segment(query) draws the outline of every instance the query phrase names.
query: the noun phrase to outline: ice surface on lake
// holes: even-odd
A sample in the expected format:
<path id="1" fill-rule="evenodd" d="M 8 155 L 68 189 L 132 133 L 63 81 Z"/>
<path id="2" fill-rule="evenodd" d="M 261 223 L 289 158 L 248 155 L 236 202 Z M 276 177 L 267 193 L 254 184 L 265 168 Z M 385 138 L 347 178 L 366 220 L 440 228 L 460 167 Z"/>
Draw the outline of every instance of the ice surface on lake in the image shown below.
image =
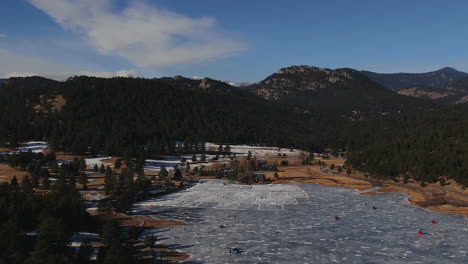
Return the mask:
<path id="1" fill-rule="evenodd" d="M 185 226 L 173 226 L 148 230 L 142 236 L 153 232 L 158 238 L 159 243 L 169 246 L 192 256 L 186 263 L 467 263 L 468 235 L 463 216 L 439 213 L 412 206 L 405 202 L 406 195 L 398 193 L 383 193 L 376 196 L 360 196 L 356 190 L 308 183 L 275 187 L 281 189 L 276 193 L 266 185 L 258 185 L 264 190 L 255 190 L 256 186 L 227 185 L 225 191 L 219 188 L 225 183 L 208 181 L 200 184 L 187 191 L 167 196 L 162 200 L 142 203 L 136 206 L 135 210 L 152 215 L 157 218 L 176 219 L 190 224 Z M 267 190 L 274 195 L 269 197 L 290 197 L 296 199 L 296 203 L 284 201 L 281 209 L 265 210 L 258 209 L 257 200 L 259 193 L 265 194 Z M 241 199 L 244 207 L 223 207 L 226 200 L 234 203 L 233 198 Z M 241 254 L 229 254 L 229 248 L 237 248 L 241 250 Z M 418 228 L 426 233 L 422 236 L 417 235 Z M 273 202 L 263 204 L 275 206 L 275 200 L 267 199 Z M 167 203 L 171 206 L 155 206 L 161 203 Z M 337 221 L 333 220 L 335 215 L 341 218 Z M 201 200 L 206 206 L 197 205 Z M 440 223 L 431 224 L 433 219 Z M 381 208 L 374 211 L 373 207 Z M 174 206 L 180 202 L 180 207 Z"/>
<path id="2" fill-rule="evenodd" d="M 298 204 L 298 199 L 304 199 L 308 197 L 306 192 L 295 185 L 289 184 L 250 185 L 242 185 L 230 184 L 229 181 L 215 180 L 205 180 L 189 189 L 181 192 L 171 194 L 166 196 L 162 200 L 161 198 L 141 203 L 140 205 L 149 207 L 154 206 L 194 207 L 203 208 L 209 207 L 228 209 L 248 209 L 271 210 L 283 210 L 283 205 L 293 205 Z"/>

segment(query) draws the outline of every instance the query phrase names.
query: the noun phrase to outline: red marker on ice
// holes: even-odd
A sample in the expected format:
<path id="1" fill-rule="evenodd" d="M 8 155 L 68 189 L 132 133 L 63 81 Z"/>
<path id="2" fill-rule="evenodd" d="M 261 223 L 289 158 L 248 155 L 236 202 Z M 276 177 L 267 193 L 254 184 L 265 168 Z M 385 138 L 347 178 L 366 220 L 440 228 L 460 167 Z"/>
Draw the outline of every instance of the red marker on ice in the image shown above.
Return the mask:
<path id="1" fill-rule="evenodd" d="M 431 223 L 433 224 L 437 224 L 438 222 L 434 220 L 432 220 Z"/>
<path id="2" fill-rule="evenodd" d="M 420 229 L 418 232 L 418 236 L 422 236 L 423 234 L 423 233 Z"/>
<path id="3" fill-rule="evenodd" d="M 339 216 L 334 216 L 334 220 L 339 220 Z"/>

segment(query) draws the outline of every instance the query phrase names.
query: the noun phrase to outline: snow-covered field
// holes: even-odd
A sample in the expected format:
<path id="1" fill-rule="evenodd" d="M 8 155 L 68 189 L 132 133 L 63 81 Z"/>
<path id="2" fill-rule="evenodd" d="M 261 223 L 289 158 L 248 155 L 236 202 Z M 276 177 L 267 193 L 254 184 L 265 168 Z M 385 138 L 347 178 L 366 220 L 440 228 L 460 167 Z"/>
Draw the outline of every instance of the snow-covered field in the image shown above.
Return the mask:
<path id="1" fill-rule="evenodd" d="M 176 164 L 180 166 L 186 166 L 181 161 L 182 158 L 185 158 L 189 162 L 192 169 L 196 167 L 205 166 L 210 166 L 217 162 L 218 163 L 226 163 L 230 162 L 230 158 L 226 157 L 220 156 L 218 161 L 211 161 L 217 155 L 207 154 L 206 157 L 207 162 L 200 162 L 191 164 L 192 154 L 187 155 L 175 156 L 164 156 L 163 159 L 156 159 L 158 160 L 150 159 L 146 160 L 145 171 L 160 171 L 161 166 L 165 166 L 169 170 L 173 168 Z M 293 152 L 289 149 L 273 147 L 263 147 L 243 145 L 230 145 L 231 153 L 239 157 L 247 156 L 250 150 L 252 156 L 261 157 L 273 156 L 277 156 L 278 153 L 290 155 L 291 154 L 297 154 L 299 150 L 293 150 Z M 218 150 L 219 144 L 210 143 L 206 143 L 206 151 L 217 152 Z M 198 162 L 201 158 L 201 154 L 196 154 Z"/>
<path id="2" fill-rule="evenodd" d="M 206 162 L 200 162 L 201 153 L 196 155 L 199 162 L 195 163 L 192 163 L 192 154 L 177 156 L 163 156 L 162 159 L 147 159 L 146 162 L 145 171 L 154 171 L 156 172 L 160 170 L 161 166 L 165 166 L 168 170 L 172 170 L 175 165 L 184 166 L 186 165 L 182 163 L 182 158 L 185 158 L 189 162 L 192 169 L 196 167 L 206 166 L 210 166 L 214 164 L 212 160 L 216 155 L 210 154 L 206 154 Z M 289 149 L 273 147 L 264 147 L 244 145 L 230 145 L 231 153 L 237 156 L 247 156 L 250 150 L 252 155 L 257 157 L 276 156 L 280 153 L 289 155 L 293 153 L 296 154 L 298 150 L 293 150 L 293 152 Z M 17 150 L 22 151 L 43 152 L 48 147 L 48 143 L 43 141 L 28 141 L 30 142 L 21 143 Z M 86 164 L 89 166 L 94 166 L 94 164 L 107 166 L 108 165 L 112 167 L 114 164 L 102 161 L 113 157 L 110 157 L 101 155 L 93 157 L 86 158 Z M 206 143 L 206 150 L 208 151 L 217 152 L 219 145 L 212 143 Z M 220 156 L 217 162 L 220 163 L 228 163 L 231 158 Z M 0 151 L 1 156 L 12 152 Z M 59 160 L 59 165 L 65 161 Z"/>
<path id="3" fill-rule="evenodd" d="M 210 166 L 217 162 L 220 163 L 229 163 L 231 158 L 220 156 L 218 161 L 211 161 L 217 155 L 210 154 L 206 154 L 206 162 L 200 162 L 201 157 L 201 153 L 198 154 L 196 154 L 198 162 L 194 163 L 192 161 L 192 154 L 188 154 L 179 156 L 163 156 L 159 159 L 147 159 L 146 162 L 145 171 L 149 171 L 158 172 L 161 168 L 161 166 L 165 166 L 168 170 L 172 170 L 175 165 L 185 166 L 185 163 L 182 163 L 182 158 L 189 162 L 191 169 L 203 166 Z M 293 152 L 289 149 L 280 149 L 276 147 L 262 147 L 243 145 L 230 145 L 232 154 L 239 156 L 247 156 L 249 151 L 252 153 L 252 156 L 262 157 L 271 156 L 277 156 L 278 153 L 290 155 L 292 153 L 297 154 L 298 149 Z M 100 156 L 96 156 L 98 157 L 86 158 L 87 165 L 94 166 L 95 163 L 100 167 L 102 163 L 105 166 L 109 165 L 113 168 L 113 164 L 102 161 L 113 157 Z M 206 147 L 207 151 L 218 151 L 218 144 L 210 143 L 206 143 Z"/>
<path id="4" fill-rule="evenodd" d="M 190 223 L 186 226 L 174 226 L 149 230 L 141 236 L 154 232 L 161 244 L 169 245 L 192 256 L 186 263 L 467 263 L 468 237 L 468 229 L 463 216 L 439 213 L 412 206 L 405 202 L 407 195 L 399 193 L 383 193 L 376 196 L 360 196 L 356 190 L 308 183 L 281 186 L 277 187 L 288 195 L 284 197 L 301 196 L 301 192 L 305 191 L 309 198 L 295 198 L 297 202 L 283 202 L 281 210 L 259 210 L 259 200 L 248 198 L 274 193 L 269 187 L 247 189 L 237 185 L 226 185 L 227 196 L 223 196 L 224 182 L 206 181 L 179 195 L 169 195 L 160 200 L 153 200 L 153 204 L 145 202 L 138 205 L 134 208 L 138 212 L 151 214 L 158 218 L 176 219 Z M 253 208 L 225 207 L 216 206 L 234 198 L 241 199 L 245 205 L 250 204 Z M 211 206 L 190 206 L 190 197 L 205 203 L 212 203 Z M 229 248 L 240 248 L 241 254 L 229 254 Z M 425 234 L 419 237 L 417 233 L 418 229 L 422 230 Z M 341 218 L 337 221 L 333 220 L 335 215 Z M 276 198 L 285 196 L 281 195 L 272 194 Z M 272 204 L 278 201 L 270 198 Z M 432 224 L 433 218 L 439 224 Z M 179 202 L 183 202 L 178 206 L 174 205 Z M 165 204 L 170 206 L 154 206 Z"/>
<path id="5" fill-rule="evenodd" d="M 0 155 L 12 154 L 19 151 L 26 152 L 31 151 L 37 153 L 42 152 L 48 147 L 48 143 L 43 141 L 31 141 L 27 142 L 19 143 L 19 146 L 15 149 L 17 150 L 9 151 L 0 151 Z"/>
<path id="6" fill-rule="evenodd" d="M 278 153 L 285 154 L 297 153 L 300 150 L 293 149 L 293 152 L 291 152 L 291 149 L 263 146 L 238 145 L 230 145 L 231 151 L 232 153 L 237 155 L 238 156 L 247 156 L 249 151 L 251 152 L 253 156 L 263 157 L 266 156 L 277 156 Z M 206 148 L 207 150 L 216 151 L 218 150 L 219 144 L 210 143 L 206 143 Z"/>
<path id="7" fill-rule="evenodd" d="M 48 146 L 47 142 L 41 141 L 31 141 L 24 143 L 20 143 L 20 146 L 16 149 L 19 151 L 28 152 L 26 151 L 31 151 L 36 153 L 41 152 Z"/>
<path id="8" fill-rule="evenodd" d="M 86 158 L 86 164 L 89 166 L 94 166 L 95 164 L 98 166 L 104 165 L 105 166 L 109 165 L 109 166 L 113 167 L 114 165 L 114 164 L 107 162 L 106 162 L 103 160 L 110 159 L 113 157 L 105 156 L 98 156 L 96 157 Z"/>

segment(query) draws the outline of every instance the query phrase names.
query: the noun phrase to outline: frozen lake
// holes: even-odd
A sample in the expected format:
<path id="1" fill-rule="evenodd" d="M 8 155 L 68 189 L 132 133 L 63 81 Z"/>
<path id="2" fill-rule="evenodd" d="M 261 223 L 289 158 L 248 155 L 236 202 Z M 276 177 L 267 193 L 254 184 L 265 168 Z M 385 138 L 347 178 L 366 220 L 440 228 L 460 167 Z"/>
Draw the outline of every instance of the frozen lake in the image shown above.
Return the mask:
<path id="1" fill-rule="evenodd" d="M 383 193 L 376 196 L 360 196 L 356 190 L 339 187 L 323 186 L 311 183 L 242 186 L 214 180 L 201 182 L 187 191 L 171 194 L 160 199 L 144 202 L 136 206 L 135 210 L 142 211 L 160 218 L 176 219 L 190 223 L 186 226 L 177 226 L 147 230 L 146 234 L 153 233 L 158 236 L 158 243 L 175 248 L 192 256 L 186 263 L 468 263 L 467 251 L 468 247 L 468 230 L 463 216 L 438 213 L 412 206 L 405 201 L 408 196 L 398 193 Z M 237 248 L 241 250 L 241 254 L 229 254 L 229 248 Z M 423 236 L 417 236 L 418 229 L 425 231 Z M 333 220 L 335 215 L 341 218 L 337 221 Z M 432 224 L 430 220 L 436 220 L 439 224 Z"/>

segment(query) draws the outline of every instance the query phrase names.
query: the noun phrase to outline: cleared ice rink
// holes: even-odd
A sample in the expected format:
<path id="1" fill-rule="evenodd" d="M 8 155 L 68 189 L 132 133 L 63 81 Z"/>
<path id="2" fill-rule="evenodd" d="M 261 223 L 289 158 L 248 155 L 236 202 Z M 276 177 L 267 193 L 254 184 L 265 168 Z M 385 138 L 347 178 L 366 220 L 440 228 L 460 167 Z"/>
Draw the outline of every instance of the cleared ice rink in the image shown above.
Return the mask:
<path id="1" fill-rule="evenodd" d="M 157 218 L 175 219 L 187 222 L 188 226 L 176 226 L 147 230 L 145 234 L 154 233 L 160 243 L 191 255 L 190 259 L 184 263 L 468 263 L 468 227 L 463 216 L 439 213 L 412 206 L 405 201 L 408 196 L 398 193 L 383 193 L 376 196 L 360 196 L 356 190 L 339 187 L 323 186 L 311 183 L 279 185 L 258 185 L 248 186 L 227 184 L 223 181 L 205 181 L 184 192 L 169 195 L 157 200 L 144 202 L 136 206 L 135 210 L 152 215 Z M 241 254 L 229 254 L 229 248 L 240 248 Z M 418 229 L 425 231 L 423 236 L 417 236 Z M 335 215 L 341 218 L 337 221 L 333 220 Z M 439 224 L 432 224 L 430 220 L 436 220 Z"/>
<path id="2" fill-rule="evenodd" d="M 158 199 L 141 203 L 140 205 L 145 207 L 160 206 L 198 208 L 238 209 L 261 210 L 283 210 L 285 205 L 295 205 L 308 198 L 307 193 L 298 186 L 291 184 L 248 185 L 242 185 L 230 184 L 229 181 L 217 180 L 204 180 L 190 189 L 180 192 L 171 194 L 166 196 L 162 199 Z"/>

